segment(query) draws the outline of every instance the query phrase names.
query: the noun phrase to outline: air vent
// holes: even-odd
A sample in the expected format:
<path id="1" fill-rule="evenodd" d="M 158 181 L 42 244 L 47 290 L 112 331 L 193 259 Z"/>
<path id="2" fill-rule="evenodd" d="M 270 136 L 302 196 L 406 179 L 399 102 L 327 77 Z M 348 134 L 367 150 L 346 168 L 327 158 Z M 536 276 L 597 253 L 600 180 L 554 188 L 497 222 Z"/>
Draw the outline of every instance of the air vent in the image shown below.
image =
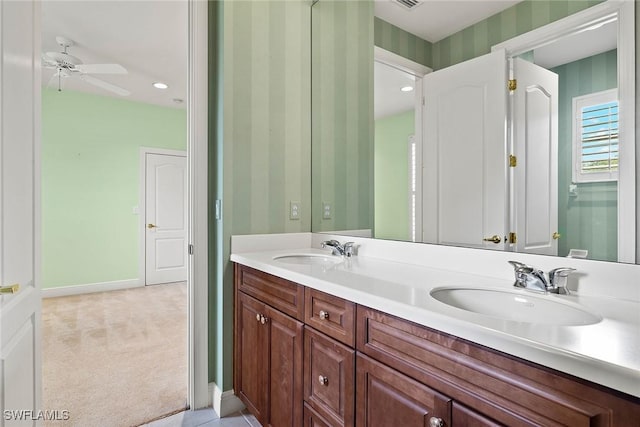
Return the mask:
<path id="1" fill-rule="evenodd" d="M 416 8 L 422 4 L 423 0 L 391 0 L 391 1 L 407 10 L 412 10 Z"/>

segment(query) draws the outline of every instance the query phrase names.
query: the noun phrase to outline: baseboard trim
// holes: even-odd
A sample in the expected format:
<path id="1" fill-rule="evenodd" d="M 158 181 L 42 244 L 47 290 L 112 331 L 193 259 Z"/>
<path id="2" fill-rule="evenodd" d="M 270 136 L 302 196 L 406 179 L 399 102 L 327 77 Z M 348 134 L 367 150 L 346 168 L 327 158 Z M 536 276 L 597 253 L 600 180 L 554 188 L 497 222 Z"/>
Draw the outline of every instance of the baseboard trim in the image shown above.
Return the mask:
<path id="1" fill-rule="evenodd" d="M 218 387 L 216 383 L 209 383 L 209 393 L 214 411 L 217 413 L 220 418 L 226 417 L 226 416 L 237 412 L 245 408 L 245 406 L 239 398 L 235 394 L 233 390 L 223 391 Z"/>
<path id="2" fill-rule="evenodd" d="M 48 298 L 93 293 L 125 289 L 139 287 L 143 286 L 139 279 L 131 279 L 127 280 L 123 280 L 85 284 L 43 289 L 41 294 L 43 298 Z"/>

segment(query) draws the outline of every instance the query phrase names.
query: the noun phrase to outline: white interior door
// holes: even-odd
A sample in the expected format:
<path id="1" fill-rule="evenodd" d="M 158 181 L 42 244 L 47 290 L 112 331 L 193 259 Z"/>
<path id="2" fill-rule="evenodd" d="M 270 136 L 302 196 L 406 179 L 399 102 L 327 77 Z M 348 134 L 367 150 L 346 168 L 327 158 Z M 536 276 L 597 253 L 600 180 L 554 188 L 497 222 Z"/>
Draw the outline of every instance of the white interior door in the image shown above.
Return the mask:
<path id="1" fill-rule="evenodd" d="M 36 279 L 36 238 L 34 212 L 39 195 L 36 189 L 34 175 L 39 144 L 40 87 L 39 57 L 40 53 L 39 20 L 40 10 L 37 4 L 31 1 L 3 1 L 0 7 L 0 46 L 2 54 L 0 66 L 0 284 L 2 291 L 0 295 L 0 426 L 34 425 L 41 402 L 40 337 L 40 325 L 41 301 L 39 285 Z"/>
<path id="2" fill-rule="evenodd" d="M 506 207 L 507 179 L 506 126 L 507 70 L 504 51 L 497 51 L 426 75 L 423 80 L 425 102 L 423 164 L 423 242 L 500 250 L 504 249 L 504 238 L 508 220 Z M 496 236 L 496 243 L 484 239 Z"/>
<path id="3" fill-rule="evenodd" d="M 517 252 L 557 255 L 557 245 L 558 201 L 558 75 L 530 62 L 517 58 L 513 62 L 514 77 L 517 81 L 517 87 L 513 94 L 514 153 L 517 158 L 517 166 L 513 169 L 515 183 L 513 196 L 515 211 L 514 215 L 517 238 L 516 248 Z"/>
<path id="4" fill-rule="evenodd" d="M 186 156 L 165 155 L 147 153 L 145 161 L 146 175 L 145 185 L 146 249 L 146 285 L 188 280 L 187 259 L 188 255 L 187 240 L 187 204 L 188 186 L 187 165 Z"/>

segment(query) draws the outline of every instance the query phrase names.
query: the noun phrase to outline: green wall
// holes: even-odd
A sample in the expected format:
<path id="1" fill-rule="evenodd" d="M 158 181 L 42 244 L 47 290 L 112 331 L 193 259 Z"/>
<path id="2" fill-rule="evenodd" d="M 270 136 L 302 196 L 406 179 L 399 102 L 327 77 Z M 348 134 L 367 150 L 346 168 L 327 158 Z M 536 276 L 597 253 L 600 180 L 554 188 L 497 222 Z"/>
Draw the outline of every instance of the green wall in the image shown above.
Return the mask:
<path id="1" fill-rule="evenodd" d="M 559 241 L 558 255 L 566 257 L 570 248 L 589 249 L 589 259 L 617 261 L 617 182 L 584 183 L 578 184 L 578 197 L 569 196 L 568 190 L 572 177 L 572 103 L 574 97 L 610 89 L 617 87 L 617 51 L 613 50 L 608 52 L 557 67 L 551 70 L 559 75 L 559 95 L 558 182 L 559 186 L 558 197 L 558 227 L 562 237 Z"/>
<path id="2" fill-rule="evenodd" d="M 373 12 L 373 1 L 346 2 L 342 1 L 320 1 L 313 6 L 312 21 L 312 118 L 312 230 L 316 232 L 324 231 L 373 229 Z M 323 219 L 323 203 L 331 203 L 333 212 L 331 219 Z"/>
<path id="3" fill-rule="evenodd" d="M 42 282 L 44 288 L 133 279 L 139 278 L 139 216 L 132 213 L 132 208 L 139 205 L 139 147 L 144 146 L 186 150 L 187 140 L 186 110 L 160 107 L 125 100 L 70 91 L 43 89 L 42 94 Z"/>
<path id="4" fill-rule="evenodd" d="M 214 164 L 210 178 L 215 187 L 213 197 L 222 199 L 223 214 L 221 227 L 213 218 L 214 230 L 222 244 L 212 250 L 217 269 L 212 278 L 215 287 L 210 302 L 214 308 L 210 318 L 212 326 L 210 337 L 210 378 L 223 390 L 232 389 L 233 273 L 229 257 L 231 235 L 311 231 L 311 136 L 310 1 L 247 1 L 210 2 L 211 35 L 210 63 L 215 64 L 210 70 L 213 95 L 222 102 L 214 106 L 211 121 L 219 125 L 211 134 L 213 140 L 211 157 Z M 289 220 L 289 201 L 301 202 L 301 220 Z"/>
<path id="5" fill-rule="evenodd" d="M 493 16 L 435 43 L 433 47 L 432 67 L 436 70 L 485 54 L 490 52 L 492 46 L 504 41 L 602 2 L 604 0 L 525 0 Z"/>
<path id="6" fill-rule="evenodd" d="M 422 39 L 377 17 L 374 17 L 374 43 L 375 45 L 428 67 L 432 67 L 432 43 Z"/>
<path id="7" fill-rule="evenodd" d="M 375 214 L 374 219 L 375 223 L 374 234 L 376 238 L 399 240 L 409 240 L 409 208 L 408 201 L 409 193 L 408 142 L 409 136 L 415 134 L 415 113 L 413 109 L 399 114 L 378 119 L 375 122 L 375 151 L 374 160 Z"/>

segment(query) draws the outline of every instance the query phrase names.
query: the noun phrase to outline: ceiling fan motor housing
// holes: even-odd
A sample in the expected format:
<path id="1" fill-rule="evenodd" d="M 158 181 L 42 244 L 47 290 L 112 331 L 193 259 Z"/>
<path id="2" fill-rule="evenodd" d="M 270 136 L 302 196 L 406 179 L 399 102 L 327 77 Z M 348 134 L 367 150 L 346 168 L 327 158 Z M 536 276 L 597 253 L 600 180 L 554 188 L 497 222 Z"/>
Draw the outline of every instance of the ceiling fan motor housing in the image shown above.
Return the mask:
<path id="1" fill-rule="evenodd" d="M 46 54 L 48 58 L 49 58 L 66 68 L 72 68 L 78 65 L 82 64 L 82 61 L 78 58 L 72 55 L 66 53 L 60 52 L 47 52 Z"/>

